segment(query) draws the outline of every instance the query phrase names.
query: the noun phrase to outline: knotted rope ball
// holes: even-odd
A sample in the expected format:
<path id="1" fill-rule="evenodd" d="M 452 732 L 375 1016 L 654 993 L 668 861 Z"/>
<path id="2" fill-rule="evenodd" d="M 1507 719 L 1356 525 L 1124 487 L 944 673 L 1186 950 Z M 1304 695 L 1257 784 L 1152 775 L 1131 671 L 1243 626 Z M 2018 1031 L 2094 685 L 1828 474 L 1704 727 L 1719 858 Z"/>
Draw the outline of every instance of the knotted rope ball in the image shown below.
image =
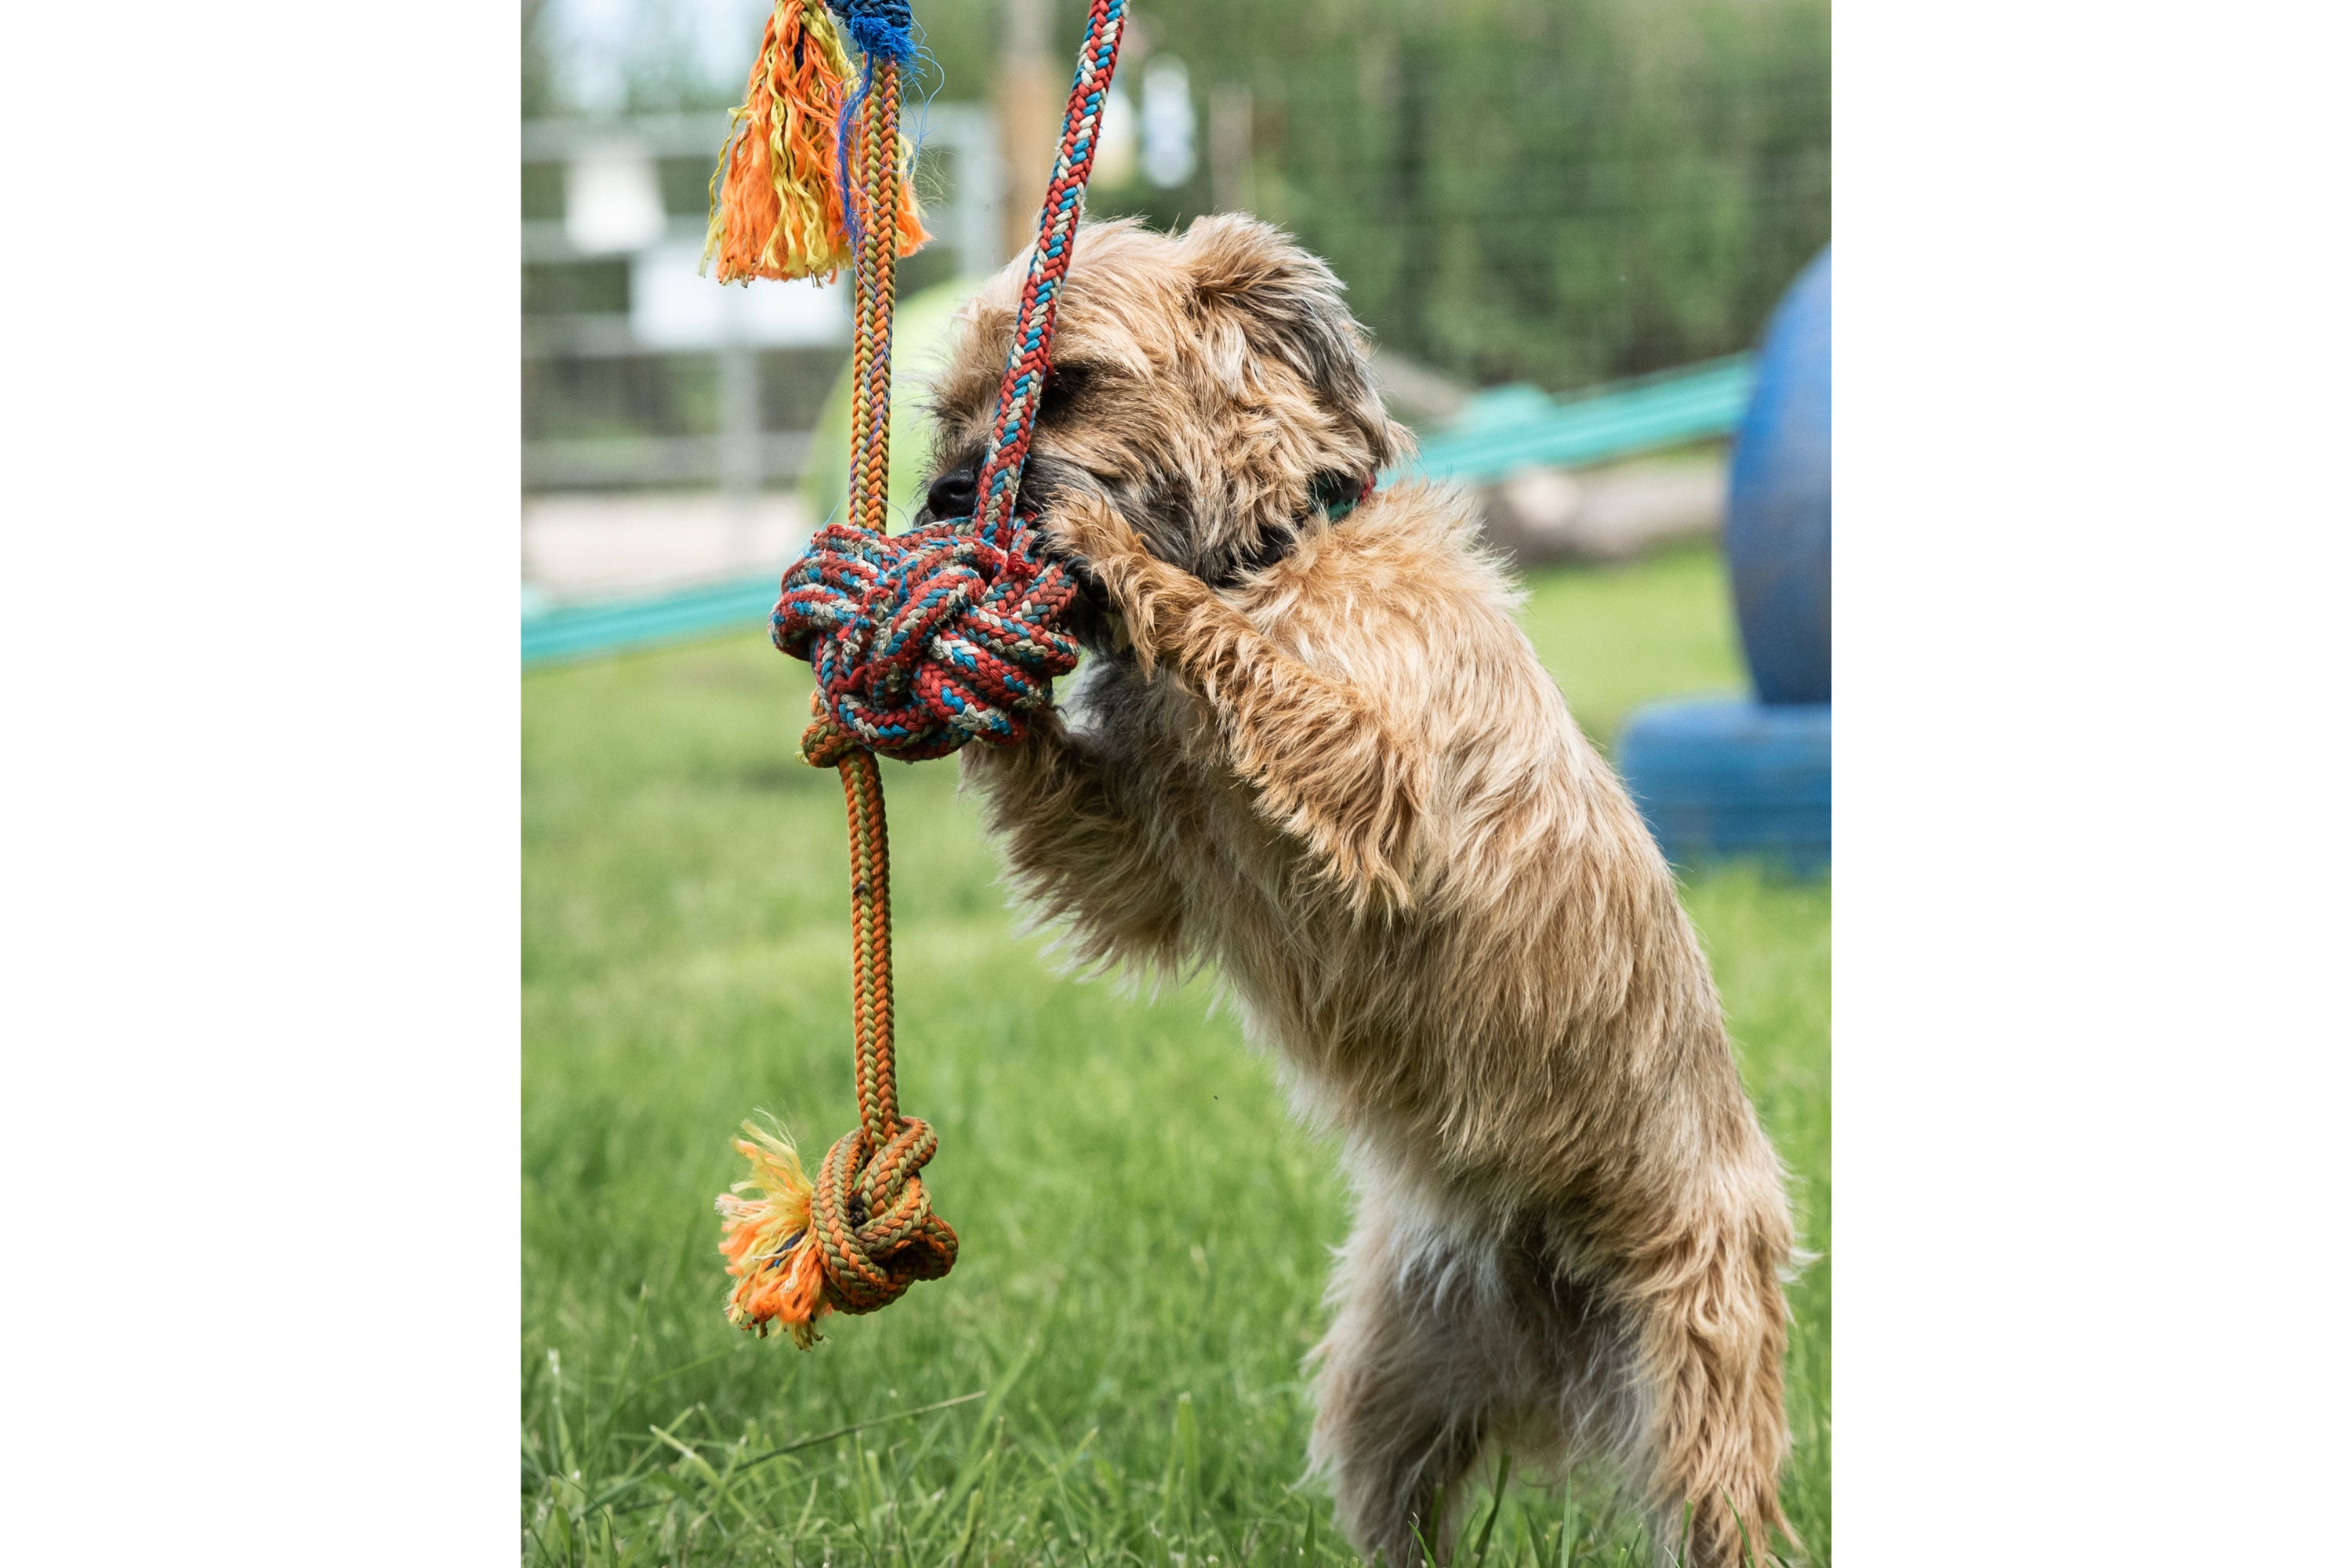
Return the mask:
<path id="1" fill-rule="evenodd" d="M 945 1278 L 957 1259 L 960 1241 L 952 1228 L 934 1213 L 919 1173 L 936 1151 L 937 1135 L 924 1120 L 907 1117 L 889 1139 L 880 1142 L 863 1125 L 835 1142 L 811 1184 L 792 1143 L 780 1133 L 748 1121 L 736 1147 L 751 1160 L 753 1176 L 718 1202 L 730 1226 L 721 1247 L 739 1282 L 726 1309 L 730 1322 L 764 1337 L 772 1325 L 782 1324 L 803 1349 L 817 1341 L 816 1323 L 827 1311 L 869 1312 L 889 1304 L 917 1280 Z"/>
<path id="2" fill-rule="evenodd" d="M 1058 625 L 1078 593 L 1064 563 L 1044 559 L 1027 520 L 1015 519 L 1006 545 L 994 543 L 992 532 L 961 519 L 937 522 L 894 537 L 838 524 L 823 529 L 785 576 L 771 624 L 776 647 L 814 666 L 822 716 L 803 740 L 804 755 L 818 765 L 832 765 L 850 745 L 909 762 L 943 756 L 975 738 L 1009 745 L 1024 738 L 1026 712 L 1051 701 L 1053 679 L 1075 668 L 1079 647 Z"/>

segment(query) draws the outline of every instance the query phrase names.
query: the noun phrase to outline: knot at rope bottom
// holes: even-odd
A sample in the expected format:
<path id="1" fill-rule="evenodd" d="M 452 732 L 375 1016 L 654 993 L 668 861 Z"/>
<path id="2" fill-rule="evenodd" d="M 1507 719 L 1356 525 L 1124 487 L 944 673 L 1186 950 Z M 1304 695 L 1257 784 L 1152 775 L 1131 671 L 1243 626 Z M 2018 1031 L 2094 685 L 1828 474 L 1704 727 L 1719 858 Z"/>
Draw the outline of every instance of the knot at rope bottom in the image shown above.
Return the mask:
<path id="1" fill-rule="evenodd" d="M 763 1336 L 781 1323 L 803 1349 L 816 1342 L 816 1322 L 830 1310 L 854 1315 L 877 1310 L 899 1298 L 913 1282 L 946 1277 L 956 1260 L 960 1243 L 954 1230 L 932 1210 L 919 1173 L 937 1150 L 937 1135 L 919 1119 L 907 1118 L 894 1135 L 877 1146 L 863 1126 L 834 1142 L 812 1185 L 789 1139 L 749 1121 L 735 1146 L 750 1159 L 753 1175 L 717 1200 L 718 1213 L 730 1223 L 721 1246 L 736 1281 L 726 1308 L 730 1323 Z"/>
<path id="2" fill-rule="evenodd" d="M 848 813 L 851 870 L 852 1002 L 858 1128 L 833 1144 L 812 1184 L 787 1136 L 750 1123 L 735 1146 L 751 1160 L 751 1176 L 716 1203 L 727 1225 L 721 1247 L 735 1281 L 726 1309 L 730 1322 L 761 1334 L 781 1322 L 804 1350 L 817 1340 L 815 1323 L 825 1312 L 867 1313 L 890 1303 L 917 1280 L 942 1278 L 952 1268 L 958 1251 L 957 1235 L 932 1209 L 919 1173 L 937 1150 L 937 1136 L 922 1120 L 900 1115 L 897 1093 L 887 820 L 878 766 L 872 752 L 843 741 L 837 762 Z"/>
<path id="3" fill-rule="evenodd" d="M 918 1173 L 937 1150 L 937 1135 L 920 1119 L 906 1118 L 896 1133 L 878 1146 L 862 1126 L 835 1142 L 820 1169 L 812 1197 L 811 1224 L 816 1244 L 823 1255 L 827 1300 L 838 1310 L 853 1314 L 874 1311 L 898 1299 L 914 1281 L 945 1277 L 956 1259 L 959 1240 L 951 1227 L 933 1212 Z"/>
<path id="4" fill-rule="evenodd" d="M 848 744 L 908 762 L 946 755 L 975 737 L 1007 745 L 1024 739 L 1026 712 L 1051 701 L 1053 679 L 1076 668 L 1079 647 L 1058 626 L 1077 595 L 1065 565 L 1044 559 L 1026 519 L 1016 519 L 1005 547 L 967 520 L 941 521 L 895 537 L 841 524 L 821 530 L 785 576 L 771 621 L 775 647 L 814 666 L 822 718 L 803 742 L 809 761 L 828 766 Z"/>

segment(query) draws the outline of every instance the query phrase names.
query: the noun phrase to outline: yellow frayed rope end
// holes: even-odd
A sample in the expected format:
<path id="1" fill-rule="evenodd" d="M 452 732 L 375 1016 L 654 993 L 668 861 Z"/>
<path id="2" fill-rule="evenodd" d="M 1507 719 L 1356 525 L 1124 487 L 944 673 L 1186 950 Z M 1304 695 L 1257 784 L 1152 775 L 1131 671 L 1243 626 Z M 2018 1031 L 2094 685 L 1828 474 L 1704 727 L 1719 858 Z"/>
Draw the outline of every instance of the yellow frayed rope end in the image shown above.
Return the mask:
<path id="1" fill-rule="evenodd" d="M 824 0 L 777 0 L 747 83 L 744 103 L 730 111 L 732 129 L 709 184 L 709 220 L 702 262 L 722 282 L 835 277 L 853 260 L 837 138 L 853 74 L 843 37 Z M 898 181 L 898 254 L 910 254 L 928 239 L 910 178 Z M 911 165 L 911 145 L 899 138 L 901 176 Z M 856 166 L 857 127 L 852 127 L 850 167 Z"/>
<path id="2" fill-rule="evenodd" d="M 724 1309 L 730 1323 L 764 1337 L 772 1326 L 782 1323 L 803 1350 L 817 1342 L 816 1321 L 831 1309 L 824 1291 L 824 1275 L 810 1226 L 812 1186 L 793 1143 L 781 1129 L 747 1121 L 735 1146 L 750 1161 L 751 1175 L 715 1200 L 717 1210 L 728 1225 L 720 1245 L 736 1281 Z"/>

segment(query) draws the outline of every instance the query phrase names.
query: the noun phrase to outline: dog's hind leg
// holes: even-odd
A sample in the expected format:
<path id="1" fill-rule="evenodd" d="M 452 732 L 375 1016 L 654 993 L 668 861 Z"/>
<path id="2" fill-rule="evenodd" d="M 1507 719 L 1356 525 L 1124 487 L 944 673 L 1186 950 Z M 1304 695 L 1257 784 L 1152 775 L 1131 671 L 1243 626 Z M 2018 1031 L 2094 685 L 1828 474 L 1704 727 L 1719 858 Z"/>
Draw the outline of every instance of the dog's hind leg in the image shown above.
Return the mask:
<path id="1" fill-rule="evenodd" d="M 1779 1503 L 1777 1484 L 1789 1443 L 1781 1396 L 1786 1311 L 1777 1273 L 1790 1253 L 1786 1222 L 1767 1209 L 1757 1222 L 1707 1224 L 1638 1258 L 1627 1280 L 1635 1331 L 1634 1376 L 1646 1391 L 1651 1415 L 1635 1468 L 1648 1472 L 1654 1529 L 1690 1568 L 1722 1568 L 1769 1561 L 1775 1531 L 1794 1540 Z"/>
<path id="2" fill-rule="evenodd" d="M 1420 1568 L 1425 1552 L 1440 1564 L 1448 1560 L 1462 1481 L 1487 1442 L 1526 1400 L 1529 1375 L 1491 1267 L 1448 1250 L 1454 1244 L 1429 1232 L 1408 1236 L 1376 1200 L 1369 1199 L 1332 1282 L 1338 1314 L 1315 1354 L 1318 1410 L 1310 1447 L 1312 1464 L 1329 1484 L 1339 1526 L 1369 1561 L 1391 1568 Z"/>

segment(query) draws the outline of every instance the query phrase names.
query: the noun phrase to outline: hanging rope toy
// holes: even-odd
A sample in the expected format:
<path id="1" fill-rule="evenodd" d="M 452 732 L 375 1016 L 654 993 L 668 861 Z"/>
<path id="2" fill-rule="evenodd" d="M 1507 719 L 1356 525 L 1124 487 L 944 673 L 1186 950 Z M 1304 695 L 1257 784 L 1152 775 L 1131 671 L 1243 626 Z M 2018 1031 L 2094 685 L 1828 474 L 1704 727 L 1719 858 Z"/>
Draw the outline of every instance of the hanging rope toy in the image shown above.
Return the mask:
<path id="1" fill-rule="evenodd" d="M 1126 16 L 1127 0 L 1093 0 L 980 478 L 975 514 L 887 536 L 890 340 L 897 257 L 910 250 L 898 118 L 903 75 L 915 52 L 906 0 L 842 0 L 834 7 L 866 59 L 861 85 L 848 94 L 845 55 L 824 76 L 806 68 L 839 34 L 814 0 L 779 0 L 722 172 L 730 216 L 712 224 L 720 278 L 805 275 L 848 265 L 854 283 L 850 489 L 845 521 L 824 528 L 784 577 L 771 625 L 775 646 L 815 668 L 814 720 L 801 740 L 805 762 L 839 769 L 847 805 L 851 852 L 852 1005 L 860 1125 L 832 1145 L 812 1183 L 787 1138 L 750 1122 L 738 1144 L 752 1174 L 718 1200 L 730 1275 L 729 1321 L 762 1336 L 780 1324 L 805 1349 L 826 1312 L 867 1313 L 953 1267 L 957 1235 L 931 1210 L 919 1173 L 938 1147 L 929 1124 L 900 1113 L 897 1100 L 887 828 L 877 753 L 909 761 L 940 757 L 973 739 L 1011 745 L 1078 655 L 1059 624 L 1077 595 L 1064 565 L 1045 560 L 1018 499 L 1055 321 Z M 838 100 L 837 163 L 822 171 L 804 128 Z M 814 233 L 815 212 L 844 215 L 844 258 L 790 237 Z"/>

